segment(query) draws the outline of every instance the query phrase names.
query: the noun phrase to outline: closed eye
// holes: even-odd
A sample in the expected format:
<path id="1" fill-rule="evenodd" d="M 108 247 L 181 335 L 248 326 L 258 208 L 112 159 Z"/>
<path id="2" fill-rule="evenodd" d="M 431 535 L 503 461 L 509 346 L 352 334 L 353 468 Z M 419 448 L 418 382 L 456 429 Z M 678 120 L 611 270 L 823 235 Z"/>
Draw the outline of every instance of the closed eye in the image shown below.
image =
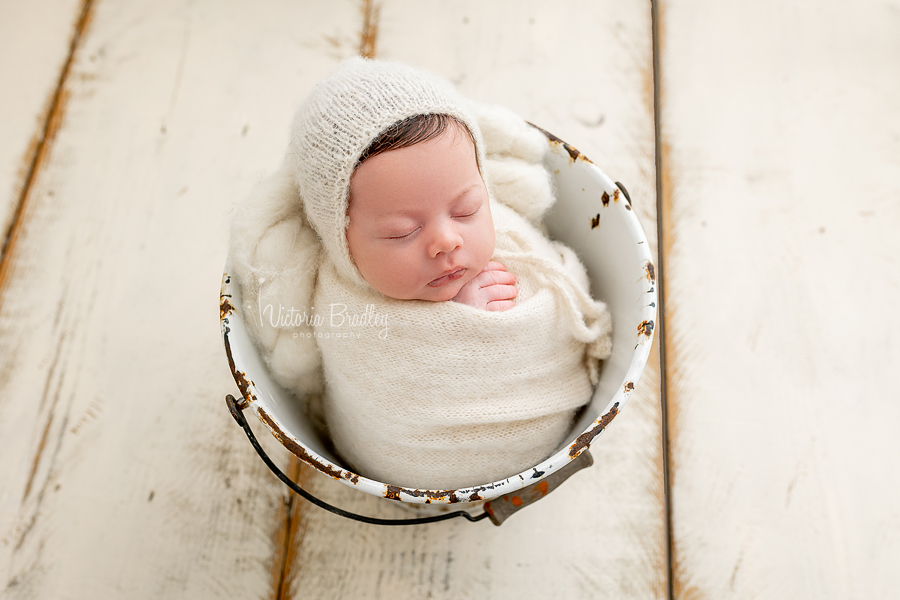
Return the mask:
<path id="1" fill-rule="evenodd" d="M 479 211 L 481 207 L 480 206 L 473 211 L 467 213 L 454 215 L 453 218 L 463 218 L 475 216 Z"/>
<path id="2" fill-rule="evenodd" d="M 407 233 L 403 234 L 388 236 L 384 239 L 396 240 L 400 240 L 405 239 L 410 237 L 414 234 L 419 231 L 419 227 Z"/>

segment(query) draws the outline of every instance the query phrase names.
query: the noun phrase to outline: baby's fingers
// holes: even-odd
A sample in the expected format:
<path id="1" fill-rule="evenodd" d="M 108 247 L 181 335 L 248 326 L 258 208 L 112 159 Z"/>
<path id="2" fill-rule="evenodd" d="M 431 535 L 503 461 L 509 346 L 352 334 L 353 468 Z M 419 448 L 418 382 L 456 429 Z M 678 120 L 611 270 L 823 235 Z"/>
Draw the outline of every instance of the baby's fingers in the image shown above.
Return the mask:
<path id="1" fill-rule="evenodd" d="M 486 304 L 486 310 L 491 311 L 503 311 L 511 309 L 515 306 L 515 302 L 511 300 L 498 300 Z"/>
<path id="2" fill-rule="evenodd" d="M 515 275 L 504 270 L 493 270 L 489 271 L 483 271 L 473 279 L 477 280 L 477 285 L 482 288 L 497 285 L 513 285 L 516 281 Z"/>
<path id="3" fill-rule="evenodd" d="M 494 271 L 506 271 L 505 265 L 499 262 L 495 261 L 490 261 L 481 272 Z"/>
<path id="4" fill-rule="evenodd" d="M 517 287 L 513 285 L 493 285 L 481 289 L 481 292 L 488 303 L 492 302 L 501 301 L 512 300 L 517 297 L 518 291 Z"/>

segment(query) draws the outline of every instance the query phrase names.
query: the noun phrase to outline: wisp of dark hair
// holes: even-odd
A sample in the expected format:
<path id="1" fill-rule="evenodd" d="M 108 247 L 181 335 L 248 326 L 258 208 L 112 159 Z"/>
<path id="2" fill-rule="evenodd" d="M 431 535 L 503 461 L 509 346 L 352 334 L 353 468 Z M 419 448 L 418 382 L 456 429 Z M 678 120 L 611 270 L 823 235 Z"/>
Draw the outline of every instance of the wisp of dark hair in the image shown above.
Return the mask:
<path id="1" fill-rule="evenodd" d="M 364 161 L 381 153 L 411 146 L 437 137 L 443 133 L 452 125 L 458 125 L 475 144 L 474 137 L 468 127 L 457 119 L 447 114 L 421 114 L 408 117 L 394 124 L 382 132 L 362 153 L 356 164 L 357 168 Z"/>

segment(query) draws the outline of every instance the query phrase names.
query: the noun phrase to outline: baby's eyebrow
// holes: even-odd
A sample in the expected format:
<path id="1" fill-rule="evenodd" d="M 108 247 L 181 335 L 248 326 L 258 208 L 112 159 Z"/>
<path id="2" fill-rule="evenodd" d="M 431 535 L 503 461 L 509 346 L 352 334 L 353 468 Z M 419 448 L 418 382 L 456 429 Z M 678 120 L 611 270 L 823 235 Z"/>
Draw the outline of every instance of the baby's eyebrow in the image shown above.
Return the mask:
<path id="1" fill-rule="evenodd" d="M 396 210 L 389 208 L 385 210 L 377 212 L 372 218 L 376 220 L 396 219 L 400 220 L 405 219 L 413 220 L 416 218 L 414 210 Z"/>
<path id="2" fill-rule="evenodd" d="M 382 220 L 395 218 L 398 219 L 416 219 L 415 209 L 409 210 L 398 210 L 388 209 L 373 216 L 374 220 L 382 221 Z M 473 190 L 481 187 L 481 182 L 475 182 L 462 190 L 453 198 L 450 204 L 454 204 Z"/>
<path id="3" fill-rule="evenodd" d="M 481 181 L 475 182 L 465 188 L 454 198 L 454 202 L 458 200 L 467 194 L 474 189 L 481 187 Z"/>
<path id="4" fill-rule="evenodd" d="M 380 234 L 388 234 L 392 235 L 417 225 L 419 221 L 415 214 L 409 212 L 389 211 L 372 216 L 369 222 L 372 229 Z"/>

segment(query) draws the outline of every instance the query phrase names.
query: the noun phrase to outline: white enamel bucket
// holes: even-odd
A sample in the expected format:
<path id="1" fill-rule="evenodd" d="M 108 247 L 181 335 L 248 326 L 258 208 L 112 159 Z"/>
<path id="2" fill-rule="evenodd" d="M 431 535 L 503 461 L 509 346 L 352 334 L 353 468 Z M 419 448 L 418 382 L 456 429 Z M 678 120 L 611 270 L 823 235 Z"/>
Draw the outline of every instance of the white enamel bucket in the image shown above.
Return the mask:
<path id="1" fill-rule="evenodd" d="M 388 481 L 378 481 L 348 470 L 329 452 L 306 417 L 303 404 L 274 382 L 246 331 L 240 311 L 240 290 L 226 268 L 220 296 L 220 317 L 225 348 L 235 380 L 241 390 L 240 411 L 249 407 L 280 442 L 308 465 L 347 485 L 369 494 L 413 504 L 454 503 L 471 506 L 475 502 L 512 499 L 513 504 L 523 504 L 517 493 L 538 489 L 537 498 L 548 492 L 545 481 L 581 457 L 582 467 L 591 464 L 586 449 L 613 420 L 637 388 L 652 345 L 657 313 L 656 276 L 648 242 L 625 192 L 581 153 L 545 131 L 550 147 L 544 162 L 555 177 L 558 198 L 545 221 L 550 237 L 561 240 L 575 250 L 587 268 L 593 296 L 606 302 L 612 314 L 614 331 L 612 356 L 604 362 L 591 402 L 582 413 L 563 448 L 539 464 L 509 478 L 455 490 L 428 490 L 403 488 Z"/>

